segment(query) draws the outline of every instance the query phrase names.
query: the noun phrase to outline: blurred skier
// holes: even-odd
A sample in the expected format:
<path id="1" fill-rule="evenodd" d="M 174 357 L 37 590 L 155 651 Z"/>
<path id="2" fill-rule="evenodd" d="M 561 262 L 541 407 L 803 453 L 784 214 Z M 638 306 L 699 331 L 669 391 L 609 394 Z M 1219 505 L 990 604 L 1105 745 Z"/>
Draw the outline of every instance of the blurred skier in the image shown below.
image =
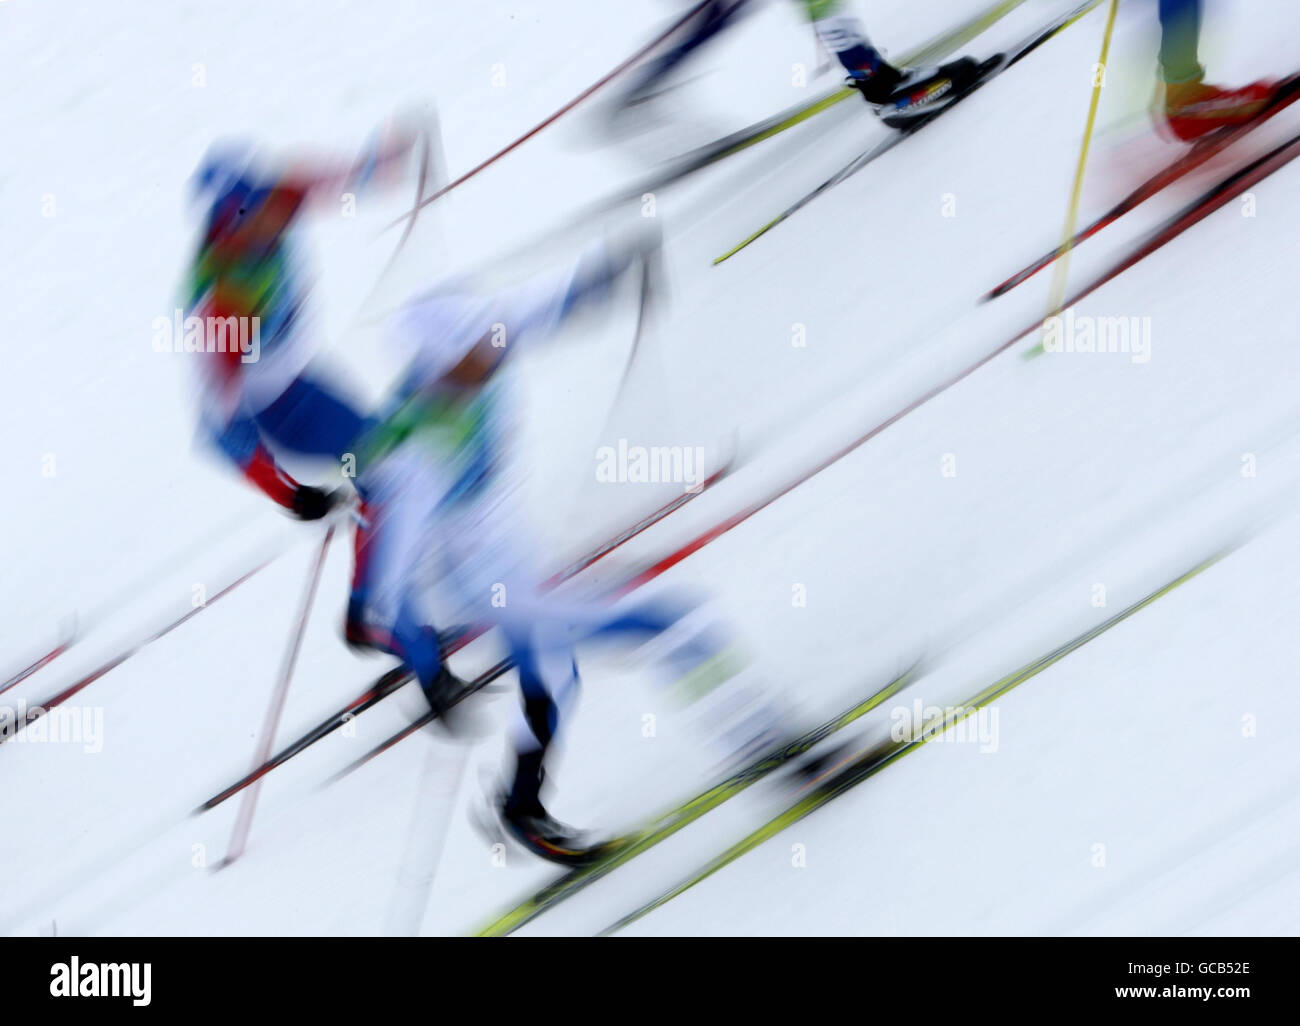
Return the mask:
<path id="1" fill-rule="evenodd" d="M 433 710 L 444 717 L 466 692 L 444 667 L 420 602 L 432 574 L 440 598 L 459 600 L 470 620 L 499 628 L 519 675 L 524 704 L 513 731 L 514 767 L 509 789 L 499 798 L 499 812 L 507 828 L 530 850 L 556 861 L 581 862 L 594 851 L 576 832 L 552 818 L 541 801 L 545 762 L 579 684 L 574 645 L 580 641 L 616 635 L 650 637 L 645 647 L 686 694 L 704 696 L 695 708 L 728 751 L 750 750 L 772 737 L 778 723 L 774 705 L 737 670 L 737 658 L 720 626 L 680 597 L 587 601 L 545 593 L 523 519 L 518 485 L 501 472 L 509 437 L 506 376 L 500 373 L 513 354 L 543 342 L 579 311 L 607 303 L 617 282 L 638 265 L 651 243 L 644 240 L 591 246 L 572 266 L 492 296 L 478 295 L 459 283 L 422 294 L 392 316 L 393 339 L 410 353 L 405 379 L 367 439 L 365 484 L 373 513 L 374 591 L 369 610 L 394 637 L 400 654 L 415 671 Z"/>
<path id="2" fill-rule="evenodd" d="M 980 78 L 980 65 L 971 57 L 962 57 L 933 69 L 893 67 L 875 48 L 845 0 L 798 0 L 824 46 L 838 58 L 847 75 L 846 83 L 859 90 L 892 127 L 905 128 L 914 118 L 927 115 L 956 100 Z M 1163 99 L 1160 114 L 1176 138 L 1190 142 L 1220 128 L 1241 124 L 1259 113 L 1275 93 L 1276 82 L 1260 81 L 1232 90 L 1206 83 L 1198 55 L 1203 0 L 1158 0 L 1162 31 L 1160 65 Z M 737 23 L 754 0 L 710 0 L 688 25 L 683 41 L 643 67 L 619 103 L 618 113 L 628 113 L 663 92 L 672 73 L 706 44 Z"/>
<path id="3" fill-rule="evenodd" d="M 1202 0 L 1158 0 L 1162 34 L 1159 57 L 1161 84 L 1163 88 L 1163 119 L 1174 136 L 1185 141 L 1193 141 L 1209 133 L 1249 121 L 1263 110 L 1275 93 L 1278 84 L 1273 81 L 1259 81 L 1233 90 L 1205 83 L 1205 68 L 1201 65 L 1198 54 L 1203 8 Z"/>
<path id="4" fill-rule="evenodd" d="M 192 181 L 206 220 L 187 280 L 187 314 L 211 322 L 235 317 L 257 323 L 261 344 L 251 360 L 237 348 L 203 353 L 199 361 L 200 427 L 208 442 L 268 497 L 303 521 L 323 518 L 347 495 L 298 482 L 280 466 L 276 453 L 343 461 L 370 422 L 312 362 L 319 341 L 308 323 L 308 293 L 291 230 L 314 201 L 336 203 L 340 194 L 394 178 L 401 160 L 412 150 L 413 136 L 390 129 L 376 138 L 352 165 L 328 166 L 318 163 L 264 164 L 242 145 L 216 144 L 206 154 Z M 364 631 L 362 611 L 366 597 L 365 530 L 357 529 L 357 559 L 344 634 L 352 646 L 386 648 L 385 641 Z"/>
<path id="5" fill-rule="evenodd" d="M 889 63 L 874 46 L 844 0 L 799 0 L 823 45 L 836 56 L 847 74 L 846 83 L 859 91 L 868 103 L 887 110 L 886 124 L 903 129 L 915 117 L 930 114 L 958 99 L 980 76 L 980 63 L 971 57 L 961 57 L 934 68 L 898 68 Z"/>
<path id="6" fill-rule="evenodd" d="M 902 128 L 913 118 L 932 113 L 952 102 L 979 78 L 979 63 L 971 57 L 962 57 L 934 68 L 899 68 L 892 66 L 870 42 L 857 18 L 852 14 L 844 0 L 797 0 L 824 46 L 837 57 L 847 75 L 846 83 L 859 90 L 867 102 L 887 113 L 886 124 Z M 621 101 L 618 112 L 629 112 L 659 94 L 672 73 L 703 46 L 736 23 L 753 0 L 710 0 L 688 25 L 686 39 L 643 67 Z"/>

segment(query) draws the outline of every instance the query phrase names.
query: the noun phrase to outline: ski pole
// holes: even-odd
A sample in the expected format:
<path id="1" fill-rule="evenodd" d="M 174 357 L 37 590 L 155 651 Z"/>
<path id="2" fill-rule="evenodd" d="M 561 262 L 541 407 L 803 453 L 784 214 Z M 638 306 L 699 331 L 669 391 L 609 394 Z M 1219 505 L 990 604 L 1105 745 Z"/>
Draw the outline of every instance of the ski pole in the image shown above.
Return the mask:
<path id="1" fill-rule="evenodd" d="M 1065 297 L 1070 259 L 1069 243 L 1076 233 L 1083 184 L 1102 90 L 1104 84 L 1109 52 L 1120 0 L 1112 0 L 1098 62 L 1094 67 L 1093 89 L 1062 235 L 1062 256 L 1056 265 L 1045 320 L 1059 314 Z M 1036 355 L 1043 350 L 1040 342 L 1028 355 Z"/>
<path id="2" fill-rule="evenodd" d="M 497 152 L 419 202 L 415 210 L 419 210 L 435 201 L 494 164 L 572 110 L 611 81 L 631 68 L 668 39 L 704 9 L 709 0 L 700 0 L 662 33 L 545 119 Z M 411 215 L 413 211 L 385 225 L 385 230 L 394 227 Z"/>
<path id="3" fill-rule="evenodd" d="M 319 583 L 327 553 L 336 527 L 332 522 L 326 532 L 312 571 L 299 615 L 266 716 L 253 766 L 258 767 L 269 756 L 287 696 L 288 689 Z M 247 792 L 240 808 L 227 854 L 215 868 L 219 869 L 229 865 L 241 856 L 245 848 L 260 787 L 259 780 Z"/>

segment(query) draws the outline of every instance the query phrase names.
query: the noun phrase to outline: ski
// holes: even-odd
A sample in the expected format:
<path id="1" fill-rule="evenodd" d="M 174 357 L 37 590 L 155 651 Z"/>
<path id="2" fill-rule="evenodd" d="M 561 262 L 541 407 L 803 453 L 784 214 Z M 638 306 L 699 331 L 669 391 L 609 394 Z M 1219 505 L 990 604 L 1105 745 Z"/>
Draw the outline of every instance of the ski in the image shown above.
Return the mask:
<path id="1" fill-rule="evenodd" d="M 367 691 L 303 735 L 294 742 L 256 767 L 246 775 L 193 810 L 195 815 L 216 806 L 243 790 L 292 757 L 370 708 L 407 681 L 410 676 L 405 666 L 398 666 L 384 672 Z M 456 652 L 483 633 L 470 626 L 462 626 L 439 634 L 444 653 Z"/>
<path id="2" fill-rule="evenodd" d="M 342 726 L 404 684 L 410 675 L 405 666 L 398 666 L 384 673 L 367 691 L 241 778 L 194 809 L 192 813 L 196 815 L 213 808 L 239 793 L 277 767 Z"/>
<path id="3" fill-rule="evenodd" d="M 17 671 L 0 683 L 0 695 L 20 683 L 52 662 L 67 651 L 74 643 L 76 639 L 76 632 L 74 628 L 68 628 L 62 633 L 58 642 L 36 659 Z"/>
<path id="4" fill-rule="evenodd" d="M 981 302 L 987 302 L 1005 295 L 1071 251 L 1195 170 L 1288 107 L 1300 98 L 1300 74 L 1295 74 L 1283 80 L 1271 104 L 1250 121 L 1240 126 L 1218 132 L 1194 144 L 1186 153 L 1145 181 L 1103 214 L 1064 243 L 1015 273 L 982 297 Z"/>
<path id="5" fill-rule="evenodd" d="M 665 188 L 717 163 L 797 126 L 851 98 L 861 95 L 851 86 L 839 86 L 810 100 L 800 103 L 678 157 L 667 168 L 648 177 L 638 185 L 627 189 L 606 203 L 613 207 Z M 912 66 L 941 60 L 979 36 L 1023 4 L 1027 0 L 1001 0 L 976 15 L 899 58 L 900 65 Z"/>
<path id="6" fill-rule="evenodd" d="M 757 758 L 695 796 L 667 810 L 643 826 L 598 846 L 602 853 L 589 862 L 566 871 L 519 904 L 479 929 L 476 936 L 501 936 L 511 933 L 617 868 L 663 841 L 768 775 L 792 763 L 838 731 L 858 720 L 910 684 L 915 678 L 919 664 L 915 664 L 871 695 L 777 749 Z"/>
<path id="7" fill-rule="evenodd" d="M 928 115 L 920 116 L 911 124 L 895 129 L 877 143 L 788 207 L 770 221 L 713 260 L 715 266 L 727 260 L 778 226 L 826 192 L 840 184 L 911 136 L 956 107 L 986 84 L 1042 46 L 1098 6 L 1101 0 L 1086 0 L 1082 4 L 1036 31 L 1020 43 L 982 63 L 980 76 L 971 86 L 945 106 Z"/>
<path id="8" fill-rule="evenodd" d="M 641 203 L 646 193 L 655 193 L 690 177 L 700 171 L 802 123 L 847 99 L 859 95 L 856 89 L 842 86 L 761 120 L 728 135 L 668 161 L 647 173 L 638 184 L 597 200 L 580 211 L 566 217 L 563 223 L 537 236 L 517 251 L 521 253 L 562 237 L 593 220 L 599 220 L 628 203 Z M 1028 0 L 1001 0 L 962 24 L 944 32 L 899 59 L 900 64 L 929 64 L 940 60 L 979 36 Z M 393 227 L 409 219 L 411 211 L 386 227 Z"/>
<path id="9" fill-rule="evenodd" d="M 44 654 L 0 681 L 0 693 L 7 691 L 46 667 L 82 642 L 99 628 L 103 622 L 141 594 L 157 585 L 164 574 L 171 572 L 181 562 L 209 551 L 216 542 L 226 539 L 244 526 L 246 519 L 241 517 L 195 539 L 181 551 L 171 553 L 125 584 L 89 610 L 73 609 L 60 619 L 57 640 Z M 240 582 L 248 580 L 257 569 L 240 577 Z M 266 559 L 259 565 L 263 567 L 271 560 Z"/>
<path id="10" fill-rule="evenodd" d="M 232 591 L 270 564 L 268 559 L 249 570 L 212 596 L 205 604 L 197 606 L 136 642 L 94 670 L 73 682 L 41 702 L 29 706 L 22 720 L 5 731 L 0 731 L 0 745 L 12 739 L 50 710 L 59 706 L 126 661 L 150 644 L 160 639 L 185 623 L 204 609 Z M 30 672 L 34 672 L 58 655 L 62 648 L 58 648 L 30 668 Z M 12 682 L 16 684 L 30 673 L 26 673 Z"/>
<path id="11" fill-rule="evenodd" d="M 610 935 L 638 920 L 677 897 L 774 836 L 923 745 L 1121 623 L 1225 558 L 1233 549 L 1227 549 L 1214 554 L 1117 613 L 976 693 L 964 704 L 945 711 L 923 724 L 918 736 L 908 740 L 885 739 L 825 768 L 807 784 L 804 796 L 669 889 L 611 924 L 600 935 Z"/>
<path id="12" fill-rule="evenodd" d="M 667 517 L 728 476 L 735 467 L 734 456 L 730 456 L 719 468 L 709 475 L 697 486 L 676 496 L 666 504 L 612 537 L 551 576 L 543 583 L 543 587 L 549 590 L 572 578 L 649 528 Z"/>
<path id="13" fill-rule="evenodd" d="M 1168 244 L 1255 185 L 1300 157 L 1300 133 L 1242 167 L 1215 185 L 1152 232 L 1123 258 L 1091 282 L 1077 291 L 1062 304 L 1061 310 L 1070 308 Z M 999 352 L 1026 337 L 1042 326 L 1042 322 L 1037 322 L 1000 347 Z M 1030 357 L 1045 353 L 1041 340 L 1025 354 Z"/>
<path id="14" fill-rule="evenodd" d="M 328 778 L 326 784 L 335 782 L 343 778 L 427 725 L 432 723 L 440 717 L 431 710 L 409 723 Z M 503 659 L 486 671 L 467 683 L 464 689 L 449 705 L 453 707 L 507 673 L 515 665 L 511 659 Z"/>
<path id="15" fill-rule="evenodd" d="M 197 807 L 193 813 L 198 814 L 213 808 L 237 794 L 276 768 L 341 727 L 391 694 L 412 678 L 405 665 L 388 670 L 363 693 L 232 784 Z M 707 477 L 698 487 L 677 496 L 644 518 L 568 565 L 545 581 L 544 586 L 548 591 L 574 577 L 630 540 L 667 517 L 726 477 L 734 464 L 729 460 Z M 459 628 L 454 637 L 444 637 L 444 655 L 450 657 L 489 630 L 486 625 L 476 624 Z M 498 678 L 511 666 L 499 664 L 469 684 L 474 691 Z M 385 750 L 432 719 L 431 715 L 426 719 L 419 720 L 379 747 Z"/>

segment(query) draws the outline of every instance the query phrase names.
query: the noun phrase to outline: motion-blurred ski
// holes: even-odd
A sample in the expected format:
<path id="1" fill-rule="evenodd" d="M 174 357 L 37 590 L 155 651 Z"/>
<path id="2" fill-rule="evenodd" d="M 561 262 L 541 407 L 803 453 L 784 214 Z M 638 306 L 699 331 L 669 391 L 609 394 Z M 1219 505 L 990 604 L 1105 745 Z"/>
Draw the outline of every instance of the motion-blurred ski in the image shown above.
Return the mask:
<path id="1" fill-rule="evenodd" d="M 1300 157 L 1300 133 L 1242 167 L 1215 185 L 1152 232 L 1109 269 L 1071 295 L 1061 306 L 1061 311 L 1070 308 L 1165 246 L 1251 188 Z M 1036 322 L 999 347 L 1000 352 L 1043 327 L 1043 322 Z M 1041 340 L 1024 355 L 1030 357 L 1045 353 Z"/>
<path id="2" fill-rule="evenodd" d="M 17 671 L 0 683 L 0 695 L 17 685 L 52 662 L 70 648 L 76 639 L 76 633 L 74 627 L 65 628 L 56 644 L 20 670 Z"/>
<path id="3" fill-rule="evenodd" d="M 982 297 L 984 303 L 1005 295 L 1081 244 L 1094 236 L 1192 172 L 1288 107 L 1300 98 L 1300 73 L 1283 80 L 1270 105 L 1251 121 L 1238 127 L 1221 131 L 1198 142 L 1175 161 L 1148 179 L 1071 239 L 1014 274 Z"/>
<path id="4" fill-rule="evenodd" d="M 893 130 L 879 142 L 787 208 L 780 214 L 714 260 L 715 265 L 722 263 L 785 221 L 823 194 L 843 182 L 902 142 L 959 105 L 983 86 L 1026 57 L 1098 6 L 1101 0 L 1087 0 L 1076 8 L 1040 28 L 1020 43 L 982 63 L 979 78 L 951 102 L 927 116 L 920 117 L 904 128 Z"/>
<path id="5" fill-rule="evenodd" d="M 602 931 L 602 935 L 611 934 L 657 909 L 853 787 L 901 759 L 1087 644 L 1225 558 L 1233 549 L 1218 552 L 1116 614 L 978 692 L 961 706 L 951 707 L 925 723 L 913 738 L 906 740 L 887 739 L 822 768 L 809 782 L 805 793 L 796 802 L 662 894 L 624 916 Z"/>
<path id="6" fill-rule="evenodd" d="M 669 165 L 607 202 L 612 206 L 667 187 L 723 160 L 744 151 L 803 123 L 851 98 L 861 101 L 859 91 L 849 86 L 841 86 L 803 102 L 680 156 Z M 899 58 L 897 62 L 905 67 L 932 63 L 943 59 L 982 34 L 1023 4 L 1027 0 L 1001 0 L 978 14 Z"/>
<path id="7" fill-rule="evenodd" d="M 837 732 L 879 706 L 908 685 L 916 675 L 918 668 L 914 665 L 867 698 L 788 743 L 784 747 L 760 757 L 694 797 L 666 811 L 643 827 L 605 843 L 592 861 L 567 871 L 518 905 L 477 931 L 478 936 L 497 936 L 509 934 L 615 869 L 658 844 L 760 780 L 803 756 Z"/>
<path id="8" fill-rule="evenodd" d="M 21 722 L 16 722 L 0 732 L 0 745 L 18 736 L 26 727 L 35 722 L 52 709 L 56 708 L 157 640 L 165 636 L 232 591 L 269 564 L 269 560 L 259 564 L 210 597 L 204 605 L 197 606 L 137 641 L 94 670 L 37 704 L 29 705 Z M 66 647 L 62 646 L 55 649 L 7 683 L 5 687 L 11 687 L 53 660 Z"/>
<path id="9" fill-rule="evenodd" d="M 409 723 L 370 749 L 329 778 L 326 783 L 332 783 L 350 774 L 376 757 L 438 719 L 438 715 L 430 710 Z M 483 689 L 513 668 L 514 664 L 511 659 L 503 659 L 488 670 L 467 682 L 463 690 L 450 701 L 449 707 L 453 707 Z"/>

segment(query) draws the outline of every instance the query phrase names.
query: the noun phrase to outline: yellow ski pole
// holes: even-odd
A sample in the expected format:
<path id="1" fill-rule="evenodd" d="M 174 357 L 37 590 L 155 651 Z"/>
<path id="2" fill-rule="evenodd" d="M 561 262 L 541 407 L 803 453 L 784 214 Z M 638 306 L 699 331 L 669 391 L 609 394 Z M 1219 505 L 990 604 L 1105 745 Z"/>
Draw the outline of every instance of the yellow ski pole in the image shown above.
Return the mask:
<path id="1" fill-rule="evenodd" d="M 1062 254 L 1055 266 L 1045 321 L 1060 314 L 1067 284 L 1072 239 L 1076 233 L 1082 190 L 1102 89 L 1104 83 L 1110 46 L 1120 0 L 1112 0 L 1098 62 L 1094 67 L 1092 95 L 1062 235 Z M 1026 354 L 1027 359 L 1045 353 L 1041 339 Z"/>

